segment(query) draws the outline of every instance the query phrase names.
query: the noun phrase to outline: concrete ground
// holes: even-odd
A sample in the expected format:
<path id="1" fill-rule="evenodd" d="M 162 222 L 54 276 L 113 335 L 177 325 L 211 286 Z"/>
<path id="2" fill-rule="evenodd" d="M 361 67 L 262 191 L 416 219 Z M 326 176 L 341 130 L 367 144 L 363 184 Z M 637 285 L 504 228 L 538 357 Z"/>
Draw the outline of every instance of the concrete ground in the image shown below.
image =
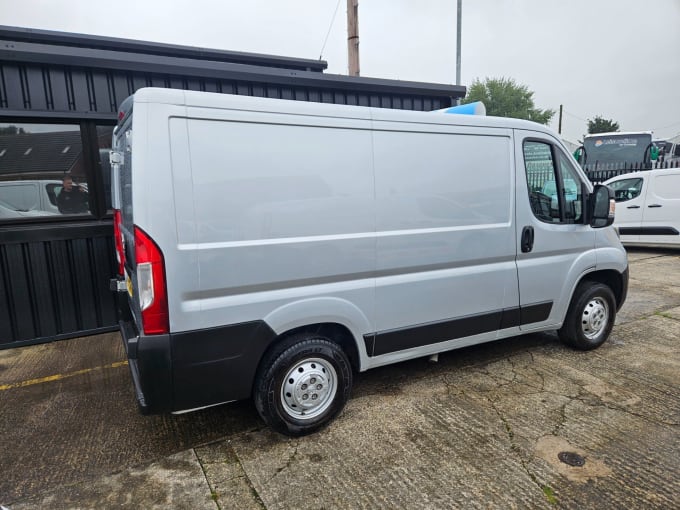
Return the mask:
<path id="1" fill-rule="evenodd" d="M 119 337 L 110 334 L 0 352 L 0 502 L 12 510 L 35 508 L 190 508 L 194 509 L 376 508 L 680 508 L 680 251 L 630 250 L 631 278 L 629 297 L 609 341 L 596 351 L 585 353 L 564 348 L 553 334 L 535 334 L 443 354 L 437 364 L 416 360 L 359 374 L 347 408 L 330 426 L 316 434 L 296 440 L 265 429 L 250 401 L 179 416 L 142 416 L 137 412 L 132 385 Z M 583 466 L 570 466 L 559 459 L 583 461 Z"/>

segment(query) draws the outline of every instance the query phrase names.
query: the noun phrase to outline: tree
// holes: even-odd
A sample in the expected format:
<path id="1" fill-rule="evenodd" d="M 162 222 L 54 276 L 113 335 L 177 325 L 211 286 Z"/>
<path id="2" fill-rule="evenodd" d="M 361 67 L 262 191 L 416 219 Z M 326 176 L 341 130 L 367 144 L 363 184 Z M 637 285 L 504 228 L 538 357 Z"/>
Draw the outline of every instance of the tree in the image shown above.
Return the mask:
<path id="1" fill-rule="evenodd" d="M 11 125 L 4 127 L 0 127 L 0 135 L 10 135 L 23 134 L 27 132 L 23 129 L 23 128 L 12 125 Z"/>
<path id="2" fill-rule="evenodd" d="M 533 100 L 533 92 L 529 90 L 527 86 L 516 83 L 513 79 L 503 78 L 487 78 L 482 82 L 477 78 L 468 89 L 467 95 L 462 102 L 465 104 L 481 100 L 484 104 L 488 115 L 503 117 L 508 117 L 531 120 L 543 124 L 547 124 L 556 112 L 550 109 L 542 110 L 536 107 Z"/>
<path id="3" fill-rule="evenodd" d="M 620 127 L 618 123 L 610 119 L 606 119 L 598 115 L 591 119 L 587 119 L 588 127 L 588 134 L 611 132 L 615 132 L 619 131 Z"/>

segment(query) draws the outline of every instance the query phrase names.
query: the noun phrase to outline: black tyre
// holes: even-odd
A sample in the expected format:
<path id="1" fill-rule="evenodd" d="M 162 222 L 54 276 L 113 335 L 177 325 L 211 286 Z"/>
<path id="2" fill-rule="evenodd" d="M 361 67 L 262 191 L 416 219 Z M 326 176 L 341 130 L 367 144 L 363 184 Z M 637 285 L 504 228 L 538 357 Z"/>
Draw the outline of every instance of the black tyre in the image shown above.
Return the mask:
<path id="1" fill-rule="evenodd" d="M 276 345 L 264 358 L 256 376 L 254 395 L 255 406 L 263 420 L 276 431 L 291 436 L 300 436 L 314 432 L 328 423 L 342 410 L 349 397 L 352 385 L 352 371 L 348 358 L 340 346 L 320 335 L 300 334 L 291 337 Z"/>
<path id="2" fill-rule="evenodd" d="M 578 286 L 575 292 L 562 328 L 558 332 L 560 338 L 565 344 L 580 350 L 590 350 L 598 347 L 607 340 L 615 322 L 616 312 L 616 302 L 613 292 L 608 286 L 601 283 L 589 281 L 583 281 Z"/>

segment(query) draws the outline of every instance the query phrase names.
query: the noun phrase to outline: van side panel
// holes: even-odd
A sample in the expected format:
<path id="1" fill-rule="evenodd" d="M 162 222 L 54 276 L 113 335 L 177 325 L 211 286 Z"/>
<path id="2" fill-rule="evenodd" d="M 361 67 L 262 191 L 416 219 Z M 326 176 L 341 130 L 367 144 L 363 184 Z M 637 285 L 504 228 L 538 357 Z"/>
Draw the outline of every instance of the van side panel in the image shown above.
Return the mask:
<path id="1" fill-rule="evenodd" d="M 260 319 L 291 303 L 329 297 L 347 301 L 352 308 L 360 310 L 364 324 L 346 324 L 353 331 L 373 322 L 375 253 L 375 214 L 370 121 L 362 119 L 322 118 L 251 112 L 203 109 L 189 107 L 188 128 L 196 236 L 195 242 L 180 243 L 180 251 L 196 253 L 200 273 L 198 285 L 183 296 L 182 322 L 175 324 L 179 330 L 189 330 Z M 294 319 L 277 314 L 282 325 Z M 316 317 L 306 317 L 312 323 Z"/>

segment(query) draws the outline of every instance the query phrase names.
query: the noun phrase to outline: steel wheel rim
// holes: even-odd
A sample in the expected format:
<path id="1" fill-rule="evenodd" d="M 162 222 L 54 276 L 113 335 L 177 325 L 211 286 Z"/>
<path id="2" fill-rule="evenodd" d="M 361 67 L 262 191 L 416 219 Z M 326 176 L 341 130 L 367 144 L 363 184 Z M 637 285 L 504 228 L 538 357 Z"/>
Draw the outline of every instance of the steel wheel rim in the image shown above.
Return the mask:
<path id="1" fill-rule="evenodd" d="M 581 325 L 584 336 L 589 339 L 592 340 L 599 336 L 606 327 L 609 321 L 609 306 L 606 300 L 601 297 L 594 297 L 586 305 L 582 313 Z"/>
<path id="2" fill-rule="evenodd" d="M 299 420 L 307 420 L 312 419 L 322 414 L 331 406 L 337 392 L 337 374 L 332 364 L 322 358 L 306 358 L 295 363 L 288 372 L 282 383 L 280 398 L 283 410 L 290 416 Z"/>

